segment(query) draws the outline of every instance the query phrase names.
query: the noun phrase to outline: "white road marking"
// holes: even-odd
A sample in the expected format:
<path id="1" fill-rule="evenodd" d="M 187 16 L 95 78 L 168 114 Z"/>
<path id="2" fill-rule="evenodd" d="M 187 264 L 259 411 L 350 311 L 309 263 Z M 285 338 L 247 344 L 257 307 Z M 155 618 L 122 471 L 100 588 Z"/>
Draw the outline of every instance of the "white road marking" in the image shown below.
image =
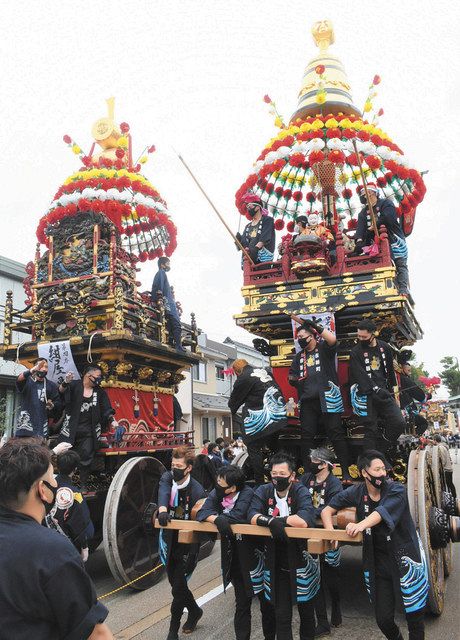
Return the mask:
<path id="1" fill-rule="evenodd" d="M 196 602 L 200 607 L 218 596 L 224 592 L 223 584 L 221 584 L 199 598 Z M 231 584 L 228 584 L 227 590 L 233 587 Z"/>

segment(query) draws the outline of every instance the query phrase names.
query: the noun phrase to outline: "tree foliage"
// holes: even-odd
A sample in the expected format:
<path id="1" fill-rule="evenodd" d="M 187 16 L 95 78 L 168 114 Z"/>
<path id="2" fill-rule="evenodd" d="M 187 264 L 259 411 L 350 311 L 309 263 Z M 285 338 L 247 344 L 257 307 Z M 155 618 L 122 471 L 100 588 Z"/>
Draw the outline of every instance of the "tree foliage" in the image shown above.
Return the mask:
<path id="1" fill-rule="evenodd" d="M 444 385 L 449 391 L 451 397 L 453 396 L 460 395 L 460 371 L 458 359 L 456 357 L 446 356 L 441 359 L 443 370 L 439 374 L 439 375 Z"/>
<path id="2" fill-rule="evenodd" d="M 415 360 L 415 355 L 414 353 L 410 359 L 409 363 L 411 367 L 411 376 L 416 383 L 423 389 L 427 392 L 427 388 L 419 378 L 421 376 L 426 378 L 430 376 L 429 372 L 425 368 L 424 362 L 418 363 Z"/>

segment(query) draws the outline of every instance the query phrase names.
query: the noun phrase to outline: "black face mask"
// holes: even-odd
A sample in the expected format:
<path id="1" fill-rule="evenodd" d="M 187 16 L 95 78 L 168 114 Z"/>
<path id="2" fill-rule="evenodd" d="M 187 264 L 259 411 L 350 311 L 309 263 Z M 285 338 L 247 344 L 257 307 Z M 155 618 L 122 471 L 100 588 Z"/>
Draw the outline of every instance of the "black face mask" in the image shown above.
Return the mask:
<path id="1" fill-rule="evenodd" d="M 35 375 L 36 375 L 36 377 L 40 379 L 44 379 L 47 375 L 47 372 L 43 371 L 37 371 Z"/>
<path id="2" fill-rule="evenodd" d="M 319 468 L 322 463 L 320 463 L 310 462 L 310 469 L 313 474 L 316 475 L 321 471 L 324 470 Z"/>
<path id="3" fill-rule="evenodd" d="M 372 339 L 371 337 L 370 339 L 364 340 L 360 340 L 360 343 L 363 348 L 366 348 L 370 347 Z"/>
<path id="4" fill-rule="evenodd" d="M 168 266 L 164 268 L 164 271 L 168 272 L 172 269 L 170 268 L 172 267 Z"/>
<path id="5" fill-rule="evenodd" d="M 289 486 L 291 481 L 289 477 L 272 477 L 272 482 L 275 487 L 277 491 L 282 492 L 286 490 Z"/>
<path id="6" fill-rule="evenodd" d="M 299 338 L 298 341 L 298 343 L 301 349 L 305 349 L 307 347 L 308 343 L 306 338 Z"/>
<path id="7" fill-rule="evenodd" d="M 218 485 L 215 487 L 216 495 L 219 501 L 223 500 L 226 495 L 227 488 L 224 488 Z"/>
<path id="8" fill-rule="evenodd" d="M 186 474 L 186 469 L 173 468 L 172 471 L 174 481 L 177 482 L 183 480 Z"/>
<path id="9" fill-rule="evenodd" d="M 386 476 L 382 476 L 378 477 L 371 475 L 368 471 L 368 476 L 366 479 L 377 489 L 382 489 L 385 485 L 387 481 L 387 477 Z"/>
<path id="10" fill-rule="evenodd" d="M 96 377 L 98 378 L 92 378 L 92 380 L 94 387 L 99 387 L 101 385 L 102 379 L 101 377 Z"/>
<path id="11" fill-rule="evenodd" d="M 47 501 L 41 499 L 42 502 L 45 508 L 46 515 L 48 515 L 54 506 L 56 498 L 56 496 L 58 488 L 57 486 L 55 487 L 46 481 L 43 481 L 43 484 L 52 492 L 53 496 L 53 501 L 52 503 L 48 503 Z"/>
<path id="12" fill-rule="evenodd" d="M 256 213 L 256 210 L 254 209 L 248 209 L 248 214 L 251 218 L 255 217 Z"/>
<path id="13" fill-rule="evenodd" d="M 359 196 L 359 199 L 362 204 L 367 204 L 367 200 L 365 194 Z"/>

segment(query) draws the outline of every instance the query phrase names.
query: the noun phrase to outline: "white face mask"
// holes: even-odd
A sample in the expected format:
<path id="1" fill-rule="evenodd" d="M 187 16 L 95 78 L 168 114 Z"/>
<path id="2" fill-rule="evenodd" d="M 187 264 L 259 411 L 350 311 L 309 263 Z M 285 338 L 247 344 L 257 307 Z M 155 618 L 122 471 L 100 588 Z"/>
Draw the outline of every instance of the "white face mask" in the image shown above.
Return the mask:
<path id="1" fill-rule="evenodd" d="M 319 223 L 319 219 L 317 215 L 313 215 L 313 214 L 309 216 L 308 217 L 308 222 L 309 226 L 315 226 Z"/>
<path id="2" fill-rule="evenodd" d="M 296 234 L 298 234 L 300 231 L 300 229 L 298 225 L 295 225 L 294 228 L 293 232 Z"/>

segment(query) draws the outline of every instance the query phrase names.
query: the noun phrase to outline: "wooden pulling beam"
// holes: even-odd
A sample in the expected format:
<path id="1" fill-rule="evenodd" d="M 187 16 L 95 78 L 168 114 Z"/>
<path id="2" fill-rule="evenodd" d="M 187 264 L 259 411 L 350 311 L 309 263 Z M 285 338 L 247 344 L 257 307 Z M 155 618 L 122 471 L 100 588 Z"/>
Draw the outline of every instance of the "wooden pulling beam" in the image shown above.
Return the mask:
<path id="1" fill-rule="evenodd" d="M 286 527 L 285 531 L 288 538 L 295 539 L 306 539 L 308 542 L 308 551 L 311 553 L 324 553 L 332 548 L 332 542 L 337 541 L 351 543 L 358 543 L 362 542 L 362 534 L 358 534 L 356 537 L 352 538 L 343 530 L 338 529 L 330 530 L 318 528 L 304 528 Z M 155 518 L 154 523 L 155 528 L 175 530 L 179 531 L 178 541 L 185 544 L 193 544 L 199 542 L 198 533 L 219 533 L 217 528 L 214 524 L 207 522 L 198 522 L 191 520 L 173 520 L 165 527 L 161 527 Z M 271 537 L 271 533 L 268 527 L 262 527 L 257 525 L 243 524 L 236 524 L 230 526 L 234 534 L 251 535 L 262 537 Z"/>

